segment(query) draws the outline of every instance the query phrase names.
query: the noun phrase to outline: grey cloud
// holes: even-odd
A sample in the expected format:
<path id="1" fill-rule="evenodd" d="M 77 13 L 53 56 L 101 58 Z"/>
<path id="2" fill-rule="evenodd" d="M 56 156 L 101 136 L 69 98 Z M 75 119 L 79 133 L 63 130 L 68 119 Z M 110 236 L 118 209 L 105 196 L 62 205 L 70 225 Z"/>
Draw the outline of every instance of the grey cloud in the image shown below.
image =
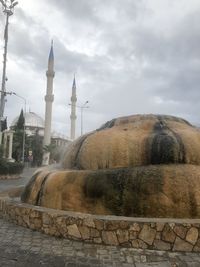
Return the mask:
<path id="1" fill-rule="evenodd" d="M 61 128 L 67 117 L 66 105 L 70 97 L 71 81 L 74 72 L 77 72 L 77 83 L 78 101 L 90 100 L 90 108 L 85 115 L 85 129 L 89 130 L 99 126 L 105 120 L 118 116 L 127 115 L 133 113 L 168 113 L 185 117 L 195 121 L 198 108 L 200 76 L 200 51 L 199 47 L 200 39 L 200 9 L 190 14 L 186 12 L 183 18 L 167 32 L 158 31 L 157 27 L 149 27 L 148 20 L 154 15 L 152 10 L 146 8 L 146 1 L 118 0 L 113 1 L 99 0 L 71 0 L 63 1 L 50 0 L 45 2 L 57 11 L 66 21 L 66 27 L 75 30 L 74 36 L 79 40 L 79 36 L 89 42 L 88 33 L 95 36 L 96 47 L 97 51 L 91 55 L 68 48 L 67 43 L 55 33 L 54 40 L 56 77 L 55 79 L 55 109 L 58 113 L 55 117 L 57 127 Z M 44 70 L 46 70 L 50 38 L 49 29 L 39 24 L 36 19 L 25 14 L 23 10 L 19 9 L 16 18 L 17 27 L 11 25 L 10 29 L 9 52 L 22 69 L 28 66 L 43 77 L 45 82 Z M 160 103 L 155 99 L 162 99 Z M 103 53 L 99 52 L 103 47 Z M 144 19 L 145 23 L 141 23 Z M 59 17 L 57 23 L 59 24 Z"/>

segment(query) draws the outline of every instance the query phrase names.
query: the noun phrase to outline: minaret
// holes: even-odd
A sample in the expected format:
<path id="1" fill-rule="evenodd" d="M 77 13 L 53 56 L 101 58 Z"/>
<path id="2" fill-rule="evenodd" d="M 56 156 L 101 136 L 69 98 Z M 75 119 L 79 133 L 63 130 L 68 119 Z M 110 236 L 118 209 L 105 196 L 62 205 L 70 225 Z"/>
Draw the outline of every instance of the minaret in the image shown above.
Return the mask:
<path id="1" fill-rule="evenodd" d="M 71 121 L 71 140 L 74 140 L 75 138 L 75 134 L 76 120 L 77 116 L 76 118 L 76 104 L 77 100 L 76 93 L 76 87 L 75 74 L 74 77 L 72 88 L 71 104 L 71 117 L 70 115 Z"/>
<path id="2" fill-rule="evenodd" d="M 44 147 L 50 145 L 51 141 L 51 130 L 52 110 L 52 104 L 54 100 L 53 89 L 53 79 L 55 75 L 54 68 L 54 60 L 53 45 L 53 41 L 52 41 L 49 55 L 48 64 L 48 69 L 46 73 L 47 79 L 47 86 L 45 100 L 46 104 L 45 115 L 45 123 L 44 136 L 43 145 Z M 49 164 L 49 160 L 50 152 L 46 151 L 45 151 L 43 155 L 43 165 L 47 165 Z"/>

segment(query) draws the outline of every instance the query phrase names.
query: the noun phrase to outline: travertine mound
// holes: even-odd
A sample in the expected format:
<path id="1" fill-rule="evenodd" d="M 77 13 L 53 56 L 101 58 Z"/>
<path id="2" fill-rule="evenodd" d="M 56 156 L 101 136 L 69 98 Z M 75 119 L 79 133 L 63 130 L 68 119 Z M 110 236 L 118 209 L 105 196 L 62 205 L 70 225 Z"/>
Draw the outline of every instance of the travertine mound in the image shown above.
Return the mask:
<path id="1" fill-rule="evenodd" d="M 196 218 L 200 216 L 200 131 L 182 119 L 170 116 L 154 115 L 137 115 L 116 119 L 108 122 L 99 129 L 74 141 L 66 153 L 63 163 L 64 171 L 40 171 L 33 176 L 22 195 L 22 201 L 27 203 L 51 208 L 99 214 L 110 214 L 126 216 Z"/>
<path id="2" fill-rule="evenodd" d="M 93 169 L 91 170 L 140 166 L 152 164 L 186 163 L 191 164 L 200 164 L 200 131 L 191 125 L 186 121 L 182 119 L 170 116 L 160 115 L 136 115 L 134 116 L 124 117 L 117 119 L 108 122 L 99 129 L 78 139 L 77 141 L 73 142 L 71 146 L 66 153 L 63 165 L 64 168 L 75 169 Z"/>

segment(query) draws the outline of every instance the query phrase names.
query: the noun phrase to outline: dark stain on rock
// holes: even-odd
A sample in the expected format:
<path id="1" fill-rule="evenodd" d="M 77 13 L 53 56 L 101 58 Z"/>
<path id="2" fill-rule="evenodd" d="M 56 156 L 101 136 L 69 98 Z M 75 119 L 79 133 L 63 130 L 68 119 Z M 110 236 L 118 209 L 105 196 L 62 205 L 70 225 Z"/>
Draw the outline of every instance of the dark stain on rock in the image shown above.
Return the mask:
<path id="1" fill-rule="evenodd" d="M 28 183 L 25 187 L 22 193 L 21 197 L 21 201 L 24 202 L 28 202 L 29 199 L 32 191 L 33 186 L 36 180 L 36 179 L 41 172 L 42 171 L 39 171 L 33 175 Z"/>
<path id="2" fill-rule="evenodd" d="M 151 206 L 145 203 L 148 202 L 143 200 L 151 194 L 156 194 L 162 191 L 163 181 L 161 174 L 156 171 L 151 169 L 147 167 L 141 168 L 136 167 L 131 169 L 123 168 L 108 170 L 101 170 L 95 171 L 91 174 L 86 177 L 86 182 L 84 188 L 84 192 L 86 197 L 94 199 L 101 199 L 105 207 L 111 210 L 113 214 L 120 216 L 146 216 L 150 214 Z"/>
<path id="3" fill-rule="evenodd" d="M 95 131 L 100 131 L 108 128 L 112 128 L 115 124 L 116 119 L 112 119 L 111 121 L 108 121 L 99 128 Z"/>
<path id="4" fill-rule="evenodd" d="M 75 158 L 74 159 L 72 168 L 79 169 L 79 170 L 84 169 L 80 164 L 79 159 L 79 154 L 82 146 L 84 142 L 89 136 L 93 134 L 93 132 L 90 133 L 85 135 L 81 137 L 80 138 L 79 140 L 76 144 L 77 147 L 76 148 L 77 152 L 76 150 Z"/>
<path id="5" fill-rule="evenodd" d="M 197 205 L 193 190 L 192 189 L 190 185 L 189 194 L 189 203 L 190 201 L 189 205 L 190 209 L 190 214 L 191 218 L 196 218 L 198 216 L 198 212 Z"/>
<path id="6" fill-rule="evenodd" d="M 180 136 L 169 128 L 165 122 L 165 116 L 157 116 L 158 120 L 155 124 L 154 127 L 153 132 L 150 138 L 147 139 L 146 149 L 147 153 L 147 163 L 150 164 L 183 163 L 185 163 L 185 148 L 182 140 Z"/>
<path id="7" fill-rule="evenodd" d="M 50 174 L 49 172 L 43 179 L 42 184 L 41 183 L 40 189 L 38 193 L 36 198 L 35 205 L 40 206 L 41 206 L 41 203 L 44 191 L 44 187 L 47 180 Z"/>

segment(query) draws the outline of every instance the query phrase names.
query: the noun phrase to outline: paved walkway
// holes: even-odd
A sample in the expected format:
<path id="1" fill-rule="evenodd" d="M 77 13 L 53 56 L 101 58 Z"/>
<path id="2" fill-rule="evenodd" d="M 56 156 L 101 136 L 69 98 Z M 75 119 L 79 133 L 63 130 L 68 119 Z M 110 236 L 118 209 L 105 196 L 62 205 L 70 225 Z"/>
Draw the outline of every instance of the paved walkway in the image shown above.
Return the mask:
<path id="1" fill-rule="evenodd" d="M 15 225 L 6 221 L 2 218 L 0 218 L 0 266 L 5 267 L 36 267 L 41 266 L 72 267 L 98 267 L 102 266 L 107 267 L 176 267 L 200 267 L 200 254 L 192 253 L 178 253 L 154 251 L 140 250 L 107 246 L 88 244 L 81 242 L 74 241 L 52 237 L 26 228 Z"/>
<path id="2" fill-rule="evenodd" d="M 36 170 L 38 168 L 25 168 L 22 174 L 21 173 L 21 178 L 17 179 L 4 180 L 0 180 L 0 192 L 4 191 L 17 186 L 22 186 L 26 184 L 27 184 L 27 183 L 30 179 L 32 175 Z"/>
<path id="3" fill-rule="evenodd" d="M 40 266 L 57 267 L 130 267 L 200 267 L 200 253 L 177 253 L 156 251 L 140 250 L 107 246 L 88 244 L 81 242 L 77 242 L 65 239 L 61 239 L 53 237 L 22 227 L 13 224 L 6 221 L 2 218 L 0 218 L 0 267 L 36 267 Z M 32 169 L 25 169 L 21 179 L 6 181 L 0 181 L 0 192 L 16 186 L 20 186 L 27 183 L 35 169 L 31 168 Z"/>

